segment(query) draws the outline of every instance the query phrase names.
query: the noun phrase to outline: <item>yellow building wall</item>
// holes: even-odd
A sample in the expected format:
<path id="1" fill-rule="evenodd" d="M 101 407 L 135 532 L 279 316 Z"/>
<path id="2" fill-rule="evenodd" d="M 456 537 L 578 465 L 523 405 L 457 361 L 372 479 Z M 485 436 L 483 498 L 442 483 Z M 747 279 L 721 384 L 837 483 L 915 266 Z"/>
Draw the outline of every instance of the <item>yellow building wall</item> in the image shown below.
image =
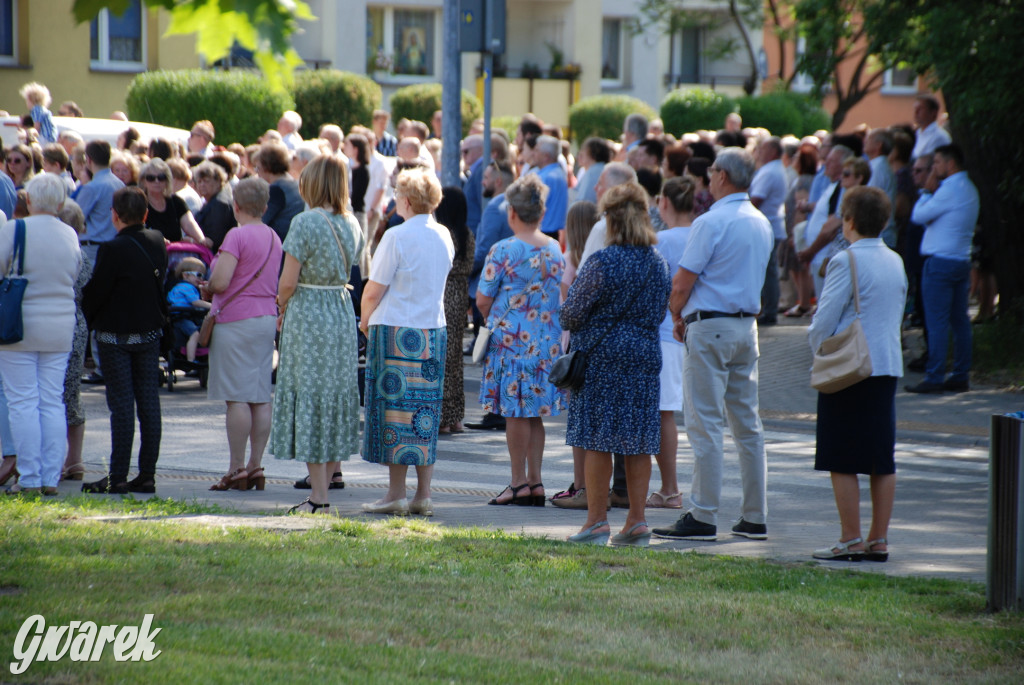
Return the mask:
<path id="1" fill-rule="evenodd" d="M 47 85 L 54 103 L 51 109 L 55 112 L 62 101 L 73 100 L 82 108 L 87 117 L 108 118 L 113 111 L 126 109 L 125 99 L 127 87 L 137 73 L 96 71 L 90 68 L 90 32 L 88 22 L 76 26 L 69 0 L 16 0 L 18 8 L 19 46 L 20 64 L 16 66 L 0 65 L 0 107 L 15 115 L 26 114 L 24 102 L 18 95 L 19 88 L 25 83 L 36 81 Z M 164 12 L 146 11 L 147 67 L 152 70 L 194 68 L 200 65 L 192 36 L 162 37 L 170 23 L 170 17 Z"/>

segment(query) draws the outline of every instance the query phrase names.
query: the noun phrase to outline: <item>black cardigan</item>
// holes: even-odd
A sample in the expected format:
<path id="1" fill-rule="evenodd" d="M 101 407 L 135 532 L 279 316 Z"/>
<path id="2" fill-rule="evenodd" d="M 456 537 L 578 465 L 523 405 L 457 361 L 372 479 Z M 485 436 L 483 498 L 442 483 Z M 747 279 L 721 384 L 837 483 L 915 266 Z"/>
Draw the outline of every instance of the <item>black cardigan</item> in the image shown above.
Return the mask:
<path id="1" fill-rule="evenodd" d="M 115 238 L 100 246 L 92 277 L 83 290 L 82 308 L 90 329 L 113 333 L 141 333 L 162 329 L 166 320 L 167 304 L 163 287 L 167 266 L 167 255 L 163 236 L 157 231 L 135 225 L 120 230 Z"/>

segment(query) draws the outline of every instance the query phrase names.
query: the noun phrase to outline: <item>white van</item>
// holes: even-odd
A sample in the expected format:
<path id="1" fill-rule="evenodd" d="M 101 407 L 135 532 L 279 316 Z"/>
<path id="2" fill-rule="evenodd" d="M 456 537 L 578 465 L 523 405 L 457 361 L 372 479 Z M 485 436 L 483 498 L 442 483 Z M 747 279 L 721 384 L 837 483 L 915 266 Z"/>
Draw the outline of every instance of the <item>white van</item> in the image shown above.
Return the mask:
<path id="1" fill-rule="evenodd" d="M 111 119 L 104 119 L 54 116 L 53 121 L 59 133 L 68 130 L 77 131 L 86 142 L 97 139 L 105 140 L 115 147 L 120 134 L 131 126 L 139 132 L 141 141 L 147 145 L 154 138 L 163 138 L 172 142 L 179 141 L 187 145 L 189 131 L 182 129 L 141 122 L 129 122 Z M 21 118 L 16 116 L 0 117 L 0 138 L 5 149 L 19 143 L 18 131 L 21 126 Z"/>

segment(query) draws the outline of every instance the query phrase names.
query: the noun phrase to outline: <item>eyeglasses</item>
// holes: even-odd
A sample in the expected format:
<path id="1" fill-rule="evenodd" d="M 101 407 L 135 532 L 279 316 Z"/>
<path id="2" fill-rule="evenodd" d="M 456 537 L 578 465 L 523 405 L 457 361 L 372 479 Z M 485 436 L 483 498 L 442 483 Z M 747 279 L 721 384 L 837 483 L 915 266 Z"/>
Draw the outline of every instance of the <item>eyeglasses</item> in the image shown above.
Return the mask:
<path id="1" fill-rule="evenodd" d="M 842 172 L 842 177 L 850 177 L 854 176 L 854 172 L 847 170 L 846 170 Z"/>
<path id="2" fill-rule="evenodd" d="M 166 178 L 164 176 L 150 175 L 144 175 L 144 180 L 148 182 L 166 182 Z"/>
<path id="3" fill-rule="evenodd" d="M 8 164 L 26 164 L 27 160 L 23 158 L 17 157 L 10 157 L 7 161 Z"/>
<path id="4" fill-rule="evenodd" d="M 201 279 L 206 275 L 200 272 L 192 271 L 186 271 L 181 275 L 185 276 L 186 275 L 190 275 Z"/>
<path id="5" fill-rule="evenodd" d="M 708 173 L 712 173 L 722 171 L 722 169 L 716 166 L 713 165 L 707 168 Z"/>

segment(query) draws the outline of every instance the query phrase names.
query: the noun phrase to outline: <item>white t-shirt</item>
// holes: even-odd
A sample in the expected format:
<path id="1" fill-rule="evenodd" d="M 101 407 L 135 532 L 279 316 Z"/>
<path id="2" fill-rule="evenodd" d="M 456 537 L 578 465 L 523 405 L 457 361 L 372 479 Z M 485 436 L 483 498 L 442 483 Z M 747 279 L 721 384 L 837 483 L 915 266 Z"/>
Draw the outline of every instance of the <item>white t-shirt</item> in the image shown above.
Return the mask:
<path id="1" fill-rule="evenodd" d="M 446 326 L 443 302 L 446 281 L 453 262 L 455 251 L 448 229 L 436 222 L 431 215 L 416 215 L 385 233 L 373 257 L 369 280 L 388 286 L 379 305 L 370 317 L 369 325 L 381 325 L 433 329 Z"/>

